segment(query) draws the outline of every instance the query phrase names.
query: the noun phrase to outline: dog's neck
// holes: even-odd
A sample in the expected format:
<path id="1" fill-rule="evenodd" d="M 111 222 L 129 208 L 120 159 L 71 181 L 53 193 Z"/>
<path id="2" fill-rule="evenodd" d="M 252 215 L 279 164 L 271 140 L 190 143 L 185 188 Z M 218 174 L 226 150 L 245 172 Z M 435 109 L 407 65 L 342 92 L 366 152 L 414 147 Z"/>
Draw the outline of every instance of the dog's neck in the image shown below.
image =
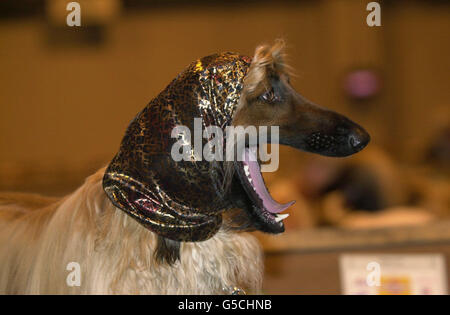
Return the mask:
<path id="1" fill-rule="evenodd" d="M 227 294 L 231 288 L 238 286 L 253 292 L 259 292 L 262 279 L 262 255 L 259 244 L 254 237 L 246 233 L 228 232 L 222 229 L 210 239 L 202 242 L 182 242 L 180 248 L 180 259 L 172 265 L 157 261 L 154 256 L 158 236 L 112 205 L 102 188 L 103 169 L 89 177 L 78 190 L 64 199 L 57 209 L 49 225 L 49 229 L 64 229 L 64 236 L 54 236 L 59 238 L 59 244 L 68 244 L 58 249 L 65 254 L 58 254 L 65 260 L 80 262 L 84 269 L 85 285 L 80 287 L 80 293 L 128 293 L 175 294 L 179 293 L 192 294 Z M 60 238 L 68 238 L 63 243 Z"/>

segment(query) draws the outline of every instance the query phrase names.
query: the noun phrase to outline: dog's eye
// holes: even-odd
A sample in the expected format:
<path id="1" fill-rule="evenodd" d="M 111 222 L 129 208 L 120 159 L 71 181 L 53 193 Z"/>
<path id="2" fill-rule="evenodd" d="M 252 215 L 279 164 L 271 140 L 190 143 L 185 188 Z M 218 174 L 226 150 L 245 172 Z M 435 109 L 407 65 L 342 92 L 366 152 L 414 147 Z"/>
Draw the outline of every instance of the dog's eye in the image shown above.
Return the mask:
<path id="1" fill-rule="evenodd" d="M 274 102 L 278 100 L 280 100 L 279 99 L 275 93 L 273 89 L 271 89 L 263 94 L 259 97 L 262 101 L 269 102 Z"/>

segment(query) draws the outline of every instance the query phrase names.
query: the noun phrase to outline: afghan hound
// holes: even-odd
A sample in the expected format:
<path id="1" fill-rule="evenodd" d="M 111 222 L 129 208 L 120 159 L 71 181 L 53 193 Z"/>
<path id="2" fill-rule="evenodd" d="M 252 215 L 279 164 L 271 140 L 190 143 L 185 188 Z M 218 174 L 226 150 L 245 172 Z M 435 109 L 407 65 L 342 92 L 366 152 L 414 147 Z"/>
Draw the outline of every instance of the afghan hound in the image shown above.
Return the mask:
<path id="1" fill-rule="evenodd" d="M 257 230 L 274 234 L 284 232 L 283 220 L 288 214 L 281 214 L 290 204 L 278 204 L 269 194 L 262 178 L 260 164 L 251 146 L 245 146 L 242 159 L 229 162 L 207 161 L 192 153 L 191 160 L 175 161 L 171 154 L 173 145 L 180 140 L 172 132 L 177 125 L 193 127 L 193 118 L 202 117 L 203 127 L 215 125 L 224 128 L 228 126 L 279 126 L 279 143 L 309 152 L 330 156 L 347 156 L 362 150 L 370 140 L 369 136 L 363 128 L 341 115 L 313 104 L 295 91 L 290 85 L 288 69 L 284 61 L 282 41 L 271 45 L 258 46 L 252 58 L 233 53 L 219 53 L 196 60 L 184 70 L 134 118 L 127 130 L 118 152 L 109 165 L 86 179 L 85 183 L 69 196 L 57 199 L 24 194 L 4 194 L 0 196 L 0 294 L 227 294 L 243 292 L 260 293 L 262 284 L 263 256 L 258 241 L 247 232 Z"/>

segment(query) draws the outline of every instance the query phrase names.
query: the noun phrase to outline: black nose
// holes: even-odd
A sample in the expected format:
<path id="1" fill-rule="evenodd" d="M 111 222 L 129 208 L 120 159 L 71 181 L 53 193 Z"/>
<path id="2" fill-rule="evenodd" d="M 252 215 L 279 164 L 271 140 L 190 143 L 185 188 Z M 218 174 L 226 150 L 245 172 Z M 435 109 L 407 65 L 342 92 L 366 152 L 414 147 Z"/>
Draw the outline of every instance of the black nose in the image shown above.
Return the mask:
<path id="1" fill-rule="evenodd" d="M 352 131 L 349 136 L 348 138 L 349 144 L 352 149 L 356 151 L 360 151 L 361 150 L 368 144 L 370 140 L 370 136 L 369 135 L 366 131 L 361 128 L 357 128 L 357 129 Z"/>

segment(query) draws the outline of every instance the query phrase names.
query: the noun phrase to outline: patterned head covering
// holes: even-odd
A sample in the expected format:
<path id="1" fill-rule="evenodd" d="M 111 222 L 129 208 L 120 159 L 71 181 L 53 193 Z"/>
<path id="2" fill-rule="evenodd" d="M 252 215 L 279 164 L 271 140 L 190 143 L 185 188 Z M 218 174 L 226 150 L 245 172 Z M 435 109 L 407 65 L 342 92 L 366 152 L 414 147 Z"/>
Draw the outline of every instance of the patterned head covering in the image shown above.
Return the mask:
<path id="1" fill-rule="evenodd" d="M 176 125 L 185 125 L 193 132 L 194 118 L 202 118 L 204 128 L 214 125 L 223 129 L 231 123 L 233 115 L 239 100 L 244 78 L 250 66 L 251 58 L 231 53 L 222 53 L 205 57 L 193 63 L 182 72 L 132 120 L 122 141 L 119 151 L 109 165 L 103 179 L 104 190 L 114 205 L 124 211 L 147 228 L 161 236 L 177 241 L 201 241 L 212 237 L 219 229 L 222 223 L 221 212 L 232 207 L 230 203 L 221 197 L 221 182 L 223 178 L 223 167 L 221 163 L 196 160 L 175 162 L 171 156 L 172 145 L 178 140 L 170 135 Z M 208 140 L 202 139 L 204 145 Z"/>

